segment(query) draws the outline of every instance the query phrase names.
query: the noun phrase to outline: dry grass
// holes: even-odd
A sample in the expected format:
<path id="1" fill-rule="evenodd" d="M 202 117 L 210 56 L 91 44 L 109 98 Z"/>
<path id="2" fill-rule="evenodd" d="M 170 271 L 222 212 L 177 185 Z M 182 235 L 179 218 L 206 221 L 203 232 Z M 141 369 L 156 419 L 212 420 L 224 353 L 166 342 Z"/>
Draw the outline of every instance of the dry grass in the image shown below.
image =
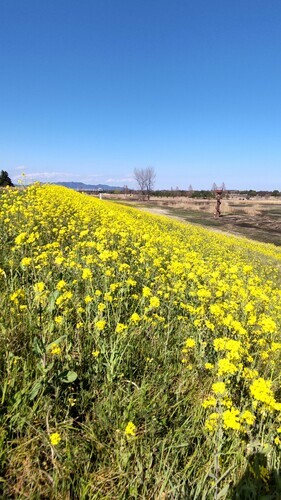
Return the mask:
<path id="1" fill-rule="evenodd" d="M 135 197 L 130 197 L 123 195 L 104 195 L 104 198 L 111 199 L 117 199 L 125 201 L 129 203 L 138 201 L 140 203 L 145 204 L 150 203 L 156 206 L 165 208 L 166 207 L 196 211 L 207 213 L 214 213 L 216 203 L 215 199 L 206 200 L 189 198 L 185 197 L 177 197 L 173 198 L 169 197 L 151 197 L 149 202 L 141 200 Z M 281 206 L 281 199 L 277 199 L 273 197 L 265 198 L 246 199 L 234 196 L 228 199 L 222 197 L 222 204 L 221 206 L 223 214 L 227 215 L 239 212 L 249 216 L 255 216 L 259 214 L 270 205 Z"/>

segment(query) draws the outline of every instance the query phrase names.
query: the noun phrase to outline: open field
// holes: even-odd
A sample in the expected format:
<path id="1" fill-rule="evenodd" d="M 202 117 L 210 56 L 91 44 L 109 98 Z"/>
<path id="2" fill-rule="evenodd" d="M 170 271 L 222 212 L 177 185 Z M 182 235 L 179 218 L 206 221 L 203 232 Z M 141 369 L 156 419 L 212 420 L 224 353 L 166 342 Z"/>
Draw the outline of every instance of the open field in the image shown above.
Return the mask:
<path id="1" fill-rule="evenodd" d="M 113 499 L 182 500 L 265 499 L 281 498 L 280 458 L 281 444 L 281 372 L 280 368 L 281 288 L 281 248 L 219 233 L 196 226 L 91 197 L 57 186 L 35 185 L 25 189 L 4 189 L 0 195 L 0 399 L 0 497 L 15 499 Z"/>
<path id="2" fill-rule="evenodd" d="M 215 204 L 215 200 L 199 200 L 187 198 L 165 198 L 167 199 L 152 198 L 148 201 L 142 201 L 128 197 L 120 197 L 118 201 L 130 206 L 134 206 L 155 213 L 172 216 L 181 220 L 230 233 L 239 235 L 259 241 L 281 245 L 281 201 L 275 198 L 246 200 L 237 198 L 229 199 L 222 199 L 222 206 L 221 204 L 222 216 L 218 219 L 214 218 Z"/>

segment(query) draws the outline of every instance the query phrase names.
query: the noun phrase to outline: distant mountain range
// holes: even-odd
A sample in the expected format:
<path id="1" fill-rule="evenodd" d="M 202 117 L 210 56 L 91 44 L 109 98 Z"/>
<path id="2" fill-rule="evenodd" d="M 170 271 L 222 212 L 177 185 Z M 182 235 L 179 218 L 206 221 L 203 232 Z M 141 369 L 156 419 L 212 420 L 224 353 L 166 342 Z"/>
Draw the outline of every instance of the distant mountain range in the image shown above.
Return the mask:
<path id="1" fill-rule="evenodd" d="M 108 191 L 123 190 L 123 187 L 117 186 L 111 186 L 103 184 L 99 184 L 95 185 L 85 184 L 82 182 L 57 182 L 53 184 L 62 186 L 76 190 L 85 190 L 96 191 L 100 190 L 104 191 Z"/>

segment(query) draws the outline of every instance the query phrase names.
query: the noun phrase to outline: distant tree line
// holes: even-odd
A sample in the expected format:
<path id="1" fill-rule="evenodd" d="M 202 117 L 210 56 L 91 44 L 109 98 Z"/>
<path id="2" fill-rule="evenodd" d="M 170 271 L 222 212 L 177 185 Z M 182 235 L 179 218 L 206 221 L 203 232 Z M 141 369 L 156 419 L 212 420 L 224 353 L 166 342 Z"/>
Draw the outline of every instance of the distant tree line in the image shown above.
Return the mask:
<path id="1" fill-rule="evenodd" d="M 277 197 L 281 196 L 281 192 L 278 190 L 269 191 L 261 190 L 258 191 L 250 189 L 251 190 L 230 190 L 229 193 L 232 194 L 237 194 L 242 196 L 249 197 L 249 198 L 258 196 L 259 197 L 265 197 L 272 196 Z"/>
<path id="2" fill-rule="evenodd" d="M 174 189 L 176 190 L 160 190 L 152 191 L 151 195 L 153 196 L 160 197 L 184 197 L 197 198 L 201 198 L 206 199 L 213 198 L 214 196 L 213 192 L 208 190 L 194 190 L 190 191 L 178 189 Z"/>
<path id="3" fill-rule="evenodd" d="M 187 197 L 195 199 L 211 199 L 215 198 L 216 193 L 212 190 L 193 190 L 171 189 L 167 190 L 163 189 L 164 190 L 153 190 L 149 191 L 149 196 L 158 197 L 166 197 L 170 198 L 181 197 Z M 277 190 L 271 191 L 239 190 L 228 190 L 224 191 L 222 196 L 227 198 L 232 195 L 240 196 L 244 198 L 261 197 L 267 197 L 272 196 L 277 197 L 281 197 L 281 191 Z M 147 191 L 145 190 L 142 191 L 129 188 L 125 185 L 124 188 L 119 190 L 115 189 L 116 190 L 99 190 L 93 191 L 87 190 L 83 192 L 90 194 L 97 194 L 101 192 L 112 194 L 120 194 L 133 195 L 141 192 L 143 197 L 147 195 Z"/>
<path id="4" fill-rule="evenodd" d="M 186 197 L 204 199 L 213 199 L 216 195 L 216 191 L 212 189 L 210 190 L 191 190 L 171 189 L 169 190 L 156 190 L 151 192 L 151 195 L 157 197 Z M 250 189 L 251 190 L 224 190 L 221 196 L 229 197 L 229 195 L 238 195 L 242 196 L 246 198 L 259 197 L 267 197 L 272 196 L 277 197 L 281 196 L 281 191 L 277 190 L 269 191 L 258 191 Z"/>

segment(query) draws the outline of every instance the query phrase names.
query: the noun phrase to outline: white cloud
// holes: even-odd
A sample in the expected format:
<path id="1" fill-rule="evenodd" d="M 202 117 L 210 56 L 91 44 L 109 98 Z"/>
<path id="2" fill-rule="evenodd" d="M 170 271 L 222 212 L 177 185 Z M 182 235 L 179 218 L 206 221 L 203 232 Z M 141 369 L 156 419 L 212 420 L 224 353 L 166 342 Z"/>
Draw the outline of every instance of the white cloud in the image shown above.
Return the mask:
<path id="1" fill-rule="evenodd" d="M 106 175 L 98 173 L 96 174 L 85 174 L 77 172 L 49 171 L 38 171 L 32 172 L 28 171 L 28 167 L 22 166 L 18 166 L 13 170 L 20 172 L 13 176 L 14 182 L 19 182 L 20 180 L 26 184 L 29 184 L 37 181 L 46 182 L 72 182 L 70 181 L 82 182 L 88 184 L 108 184 L 121 185 L 128 184 L 134 182 L 132 175 L 127 175 L 118 177 L 114 177 L 106 178 Z"/>
<path id="2" fill-rule="evenodd" d="M 23 165 L 22 165 L 15 167 L 14 170 L 17 171 L 26 172 L 28 169 L 28 167 Z"/>
<path id="3" fill-rule="evenodd" d="M 120 178 L 110 178 L 106 179 L 105 183 L 106 182 L 112 183 L 112 182 L 116 183 L 133 182 L 134 180 L 134 178 L 132 177 L 124 177 Z"/>
<path id="4" fill-rule="evenodd" d="M 80 175 L 81 181 L 81 182 L 88 183 L 94 182 L 95 181 L 103 177 L 101 174 L 89 174 L 91 175 L 81 176 Z"/>
<path id="5" fill-rule="evenodd" d="M 80 176 L 78 176 L 72 173 L 64 172 L 59 172 L 53 171 L 55 172 L 34 172 L 26 173 L 19 175 L 15 176 L 15 180 L 23 178 L 30 182 L 41 181 L 45 182 L 52 181 L 71 181 Z"/>

